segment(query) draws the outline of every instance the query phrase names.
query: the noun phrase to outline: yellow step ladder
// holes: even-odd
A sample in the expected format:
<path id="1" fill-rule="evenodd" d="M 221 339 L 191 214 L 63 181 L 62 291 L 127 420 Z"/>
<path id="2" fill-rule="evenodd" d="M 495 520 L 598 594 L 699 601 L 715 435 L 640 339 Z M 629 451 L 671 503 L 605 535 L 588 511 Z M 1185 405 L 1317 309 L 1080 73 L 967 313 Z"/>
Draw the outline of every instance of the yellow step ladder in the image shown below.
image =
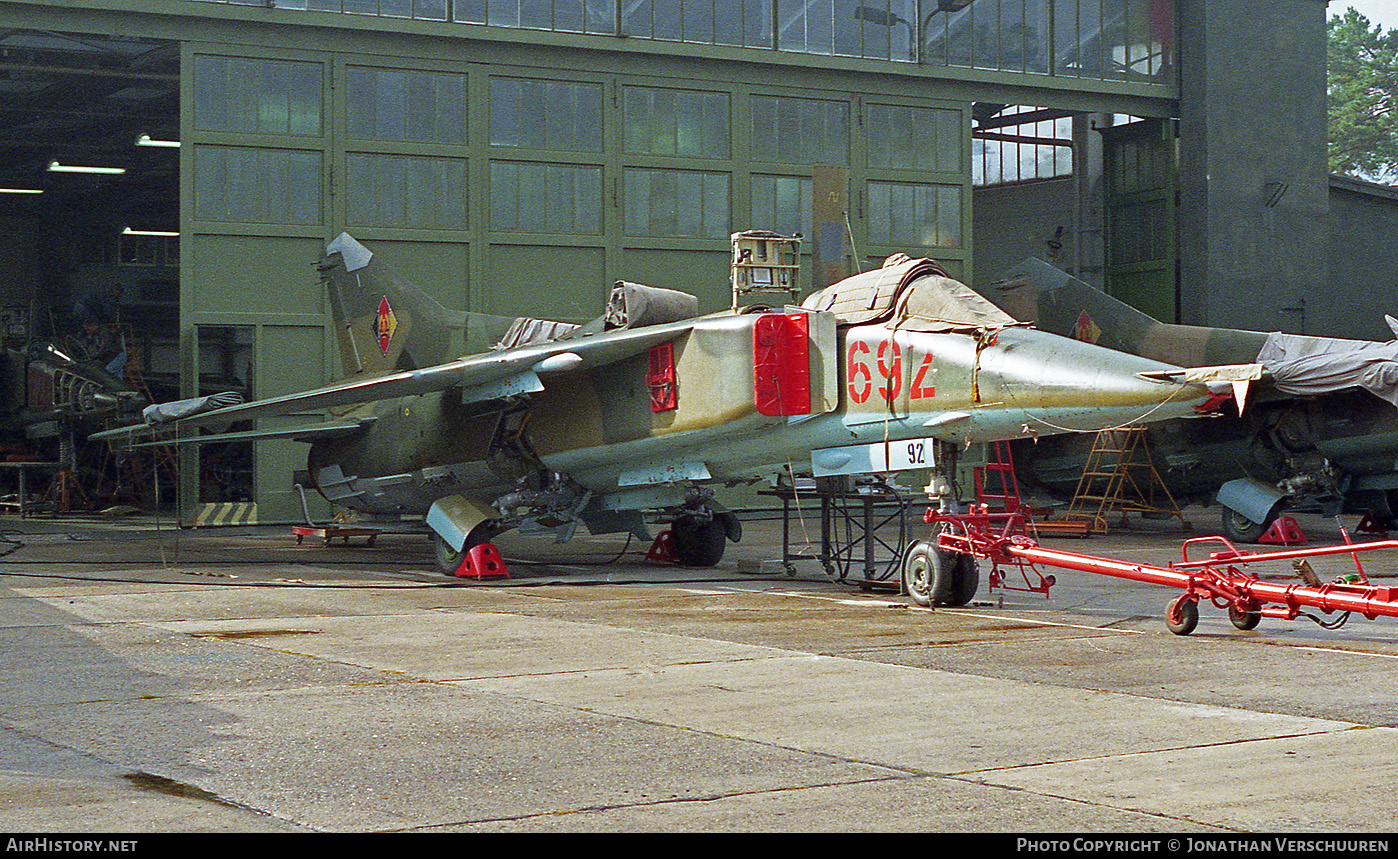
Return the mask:
<path id="1" fill-rule="evenodd" d="M 1185 531 L 1191 529 L 1154 465 L 1143 426 L 1132 426 L 1098 431 L 1068 510 L 1064 515 L 1065 519 L 1086 522 L 1092 533 L 1108 533 L 1111 513 L 1121 513 L 1120 525 L 1126 527 L 1128 513 L 1137 513 L 1150 518 L 1177 518 Z"/>

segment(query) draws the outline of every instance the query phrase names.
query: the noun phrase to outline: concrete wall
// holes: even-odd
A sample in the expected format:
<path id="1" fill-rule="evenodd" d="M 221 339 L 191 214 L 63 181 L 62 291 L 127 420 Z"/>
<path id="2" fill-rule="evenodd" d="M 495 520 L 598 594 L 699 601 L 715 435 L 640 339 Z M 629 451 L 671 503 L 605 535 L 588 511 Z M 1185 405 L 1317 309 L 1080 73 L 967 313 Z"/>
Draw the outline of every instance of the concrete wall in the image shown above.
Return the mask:
<path id="1" fill-rule="evenodd" d="M 1330 230 L 1329 285 L 1337 311 L 1332 330 L 1323 332 L 1337 336 L 1387 341 L 1395 337 L 1382 318 L 1387 314 L 1398 317 L 1398 228 L 1398 188 L 1370 183 L 1333 175 L 1330 179 Z M 1311 305 L 1308 301 L 1306 310 L 1309 317 Z"/>
<path id="2" fill-rule="evenodd" d="M 983 288 L 1001 279 L 1005 271 L 1030 257 L 1038 257 L 1068 271 L 1072 270 L 1074 211 L 1074 183 L 1071 177 L 1058 179 L 976 188 L 973 193 L 972 229 L 977 241 L 971 285 Z M 1062 236 L 1055 240 L 1062 245 L 1056 251 L 1048 245 L 1060 226 L 1064 229 Z"/>
<path id="3" fill-rule="evenodd" d="M 1326 166 L 1326 10 L 1324 0 L 1180 0 L 1181 101 L 1180 242 L 1182 323 L 1301 332 L 1300 300 L 1306 298 L 1305 333 L 1330 333 L 1336 328 L 1330 301 L 1316 300 L 1325 285 L 1325 273 L 1316 263 L 1328 254 L 1328 172 Z"/>

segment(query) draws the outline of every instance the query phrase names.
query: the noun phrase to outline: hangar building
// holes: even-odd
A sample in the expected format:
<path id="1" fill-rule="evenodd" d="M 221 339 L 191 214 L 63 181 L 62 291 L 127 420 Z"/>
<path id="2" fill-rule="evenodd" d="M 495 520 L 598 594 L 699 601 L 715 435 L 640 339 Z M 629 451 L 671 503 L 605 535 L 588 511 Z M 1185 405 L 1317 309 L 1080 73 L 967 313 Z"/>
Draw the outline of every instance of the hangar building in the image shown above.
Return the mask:
<path id="1" fill-rule="evenodd" d="M 72 335 L 75 305 L 114 286 L 132 370 L 158 396 L 187 396 L 233 386 L 259 398 L 317 385 L 335 374 L 337 357 L 314 267 L 327 239 L 347 230 L 450 308 L 581 321 L 597 316 L 612 281 L 630 280 L 697 293 L 704 311 L 726 306 L 729 234 L 751 228 L 803 234 L 803 275 L 813 287 L 897 252 L 929 256 L 978 286 L 1029 255 L 1041 256 L 1165 320 L 1334 335 L 1387 336 L 1381 320 L 1353 319 L 1328 299 L 1332 195 L 1344 196 L 1347 218 L 1393 207 L 1387 191 L 1350 182 L 1334 191 L 1325 167 L 1325 0 L 460 0 L 0 0 L 0 298 L 7 341 Z M 227 453 L 190 492 L 209 504 L 255 500 L 264 521 L 300 511 L 287 474 L 304 466 L 302 446 L 267 440 L 247 457 Z"/>

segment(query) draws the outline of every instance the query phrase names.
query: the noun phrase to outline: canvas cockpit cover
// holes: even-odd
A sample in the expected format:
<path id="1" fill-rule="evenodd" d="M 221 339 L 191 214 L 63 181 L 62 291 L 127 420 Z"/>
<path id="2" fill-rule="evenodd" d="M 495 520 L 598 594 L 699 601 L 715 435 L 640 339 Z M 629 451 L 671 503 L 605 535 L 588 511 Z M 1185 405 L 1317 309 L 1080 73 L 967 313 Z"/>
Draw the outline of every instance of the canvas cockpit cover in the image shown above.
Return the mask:
<path id="1" fill-rule="evenodd" d="M 928 259 L 911 259 L 901 254 L 888 258 L 880 269 L 852 276 L 811 295 L 802 304 L 804 309 L 833 312 L 842 326 L 896 320 L 897 327 L 925 331 L 962 331 L 991 330 L 1021 324 L 963 284 L 953 279 L 936 263 Z"/>

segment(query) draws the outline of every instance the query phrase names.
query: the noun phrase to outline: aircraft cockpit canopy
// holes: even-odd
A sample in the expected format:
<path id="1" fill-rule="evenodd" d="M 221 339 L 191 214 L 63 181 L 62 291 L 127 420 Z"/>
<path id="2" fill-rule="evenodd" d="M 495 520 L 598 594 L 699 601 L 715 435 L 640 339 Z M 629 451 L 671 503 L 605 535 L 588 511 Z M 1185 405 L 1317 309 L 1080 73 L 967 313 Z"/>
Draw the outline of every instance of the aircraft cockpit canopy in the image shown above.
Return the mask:
<path id="1" fill-rule="evenodd" d="M 869 324 L 896 318 L 898 327 L 923 331 L 966 331 L 991 330 L 1022 324 L 949 275 L 931 259 L 913 259 L 899 253 L 888 258 L 881 268 L 847 278 L 809 296 L 801 305 L 806 310 L 834 312 L 840 325 Z"/>

